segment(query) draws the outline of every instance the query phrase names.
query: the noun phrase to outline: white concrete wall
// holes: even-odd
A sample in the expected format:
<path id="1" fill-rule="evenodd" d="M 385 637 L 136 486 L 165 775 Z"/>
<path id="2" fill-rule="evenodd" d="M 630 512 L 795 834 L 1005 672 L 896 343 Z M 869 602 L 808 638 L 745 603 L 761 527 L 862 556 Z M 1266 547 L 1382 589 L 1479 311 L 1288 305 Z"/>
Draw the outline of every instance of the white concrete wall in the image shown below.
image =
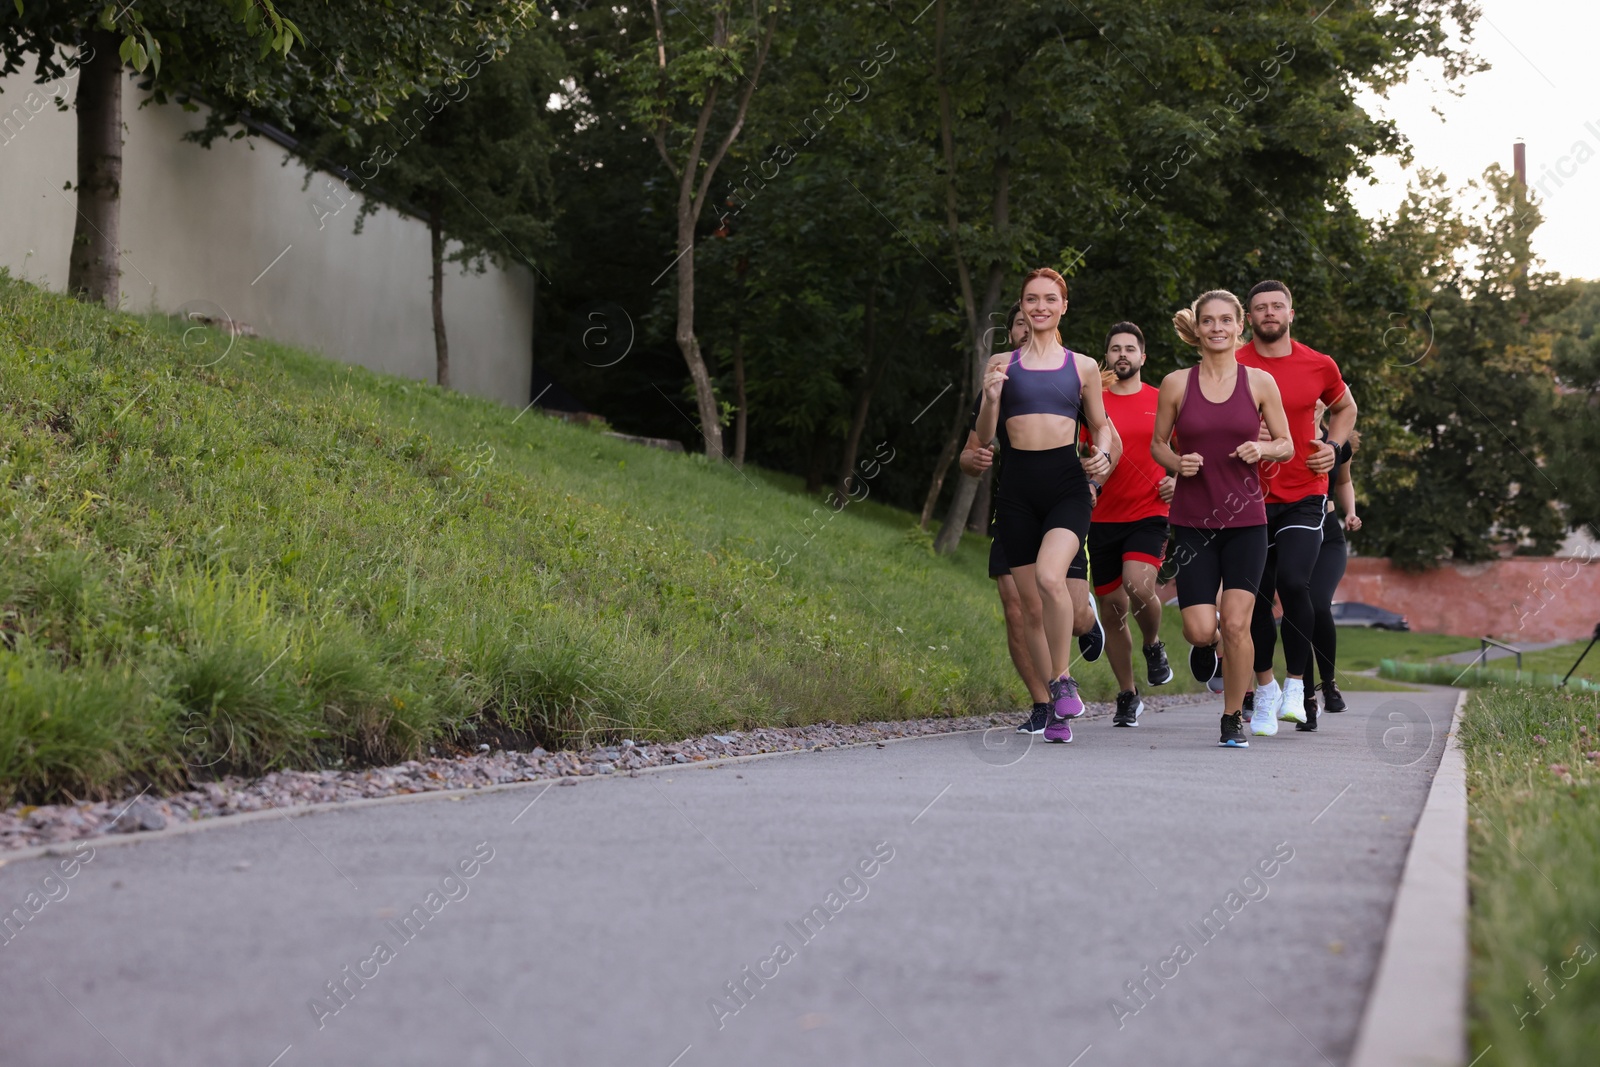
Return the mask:
<path id="1" fill-rule="evenodd" d="M 217 142 L 208 150 L 179 138 L 201 125 L 200 116 L 172 105 L 137 107 L 141 95 L 131 78 L 123 93 L 124 165 L 120 244 L 123 250 L 122 304 L 131 310 L 215 309 L 271 338 L 309 348 L 334 359 L 431 382 L 435 366 L 430 303 L 429 235 L 424 223 L 386 208 L 367 219 L 361 236 L 352 232 L 359 204 L 338 180 L 318 172 L 304 191 L 305 168 L 264 138 Z M 76 88 L 73 77 L 42 87 L 23 72 L 0 81 L 0 261 L 12 274 L 58 290 L 65 288 L 75 211 L 74 194 L 63 189 L 76 175 L 75 112 L 56 110 L 52 96 L 71 102 Z M 520 408 L 529 401 L 533 278 L 524 267 L 463 274 L 458 266 L 447 266 L 444 302 L 454 388 Z"/>

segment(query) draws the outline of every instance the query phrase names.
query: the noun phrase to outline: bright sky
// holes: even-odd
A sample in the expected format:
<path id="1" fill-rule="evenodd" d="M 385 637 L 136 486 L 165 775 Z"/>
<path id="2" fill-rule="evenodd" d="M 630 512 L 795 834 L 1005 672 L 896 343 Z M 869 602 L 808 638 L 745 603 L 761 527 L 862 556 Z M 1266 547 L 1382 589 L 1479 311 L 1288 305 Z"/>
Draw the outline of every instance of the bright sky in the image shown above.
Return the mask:
<path id="1" fill-rule="evenodd" d="M 1519 136 L 1526 141 L 1527 175 L 1546 220 L 1534 237 L 1534 248 L 1548 267 L 1569 277 L 1600 278 L 1600 63 L 1594 44 L 1600 37 L 1600 5 L 1586 0 L 1478 0 L 1482 10 L 1472 47 L 1493 69 L 1466 79 L 1459 98 L 1444 92 L 1438 73 L 1422 70 L 1384 99 L 1362 101 L 1372 110 L 1394 120 L 1412 143 L 1415 158 L 1409 170 L 1390 159 L 1375 163 L 1376 186 L 1351 183 L 1356 205 L 1368 217 L 1390 212 L 1399 203 L 1417 166 L 1444 171 L 1454 188 L 1479 175 L 1494 161 L 1511 170 L 1513 143 Z"/>

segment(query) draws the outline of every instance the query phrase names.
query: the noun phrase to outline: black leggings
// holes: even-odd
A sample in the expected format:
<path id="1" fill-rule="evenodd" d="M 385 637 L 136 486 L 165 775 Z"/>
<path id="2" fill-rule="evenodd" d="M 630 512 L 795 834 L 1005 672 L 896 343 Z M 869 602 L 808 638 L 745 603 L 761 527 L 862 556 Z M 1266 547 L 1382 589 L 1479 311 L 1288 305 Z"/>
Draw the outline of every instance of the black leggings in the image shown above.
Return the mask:
<path id="1" fill-rule="evenodd" d="M 1337 632 L 1332 615 L 1331 606 L 1337 588 L 1346 570 L 1348 546 L 1336 513 L 1330 512 L 1324 528 L 1324 538 L 1311 579 L 1311 593 L 1314 609 L 1313 652 L 1322 682 L 1333 682 L 1335 673 L 1337 642 Z"/>
<path id="2" fill-rule="evenodd" d="M 1312 639 L 1315 623 L 1310 581 L 1321 550 L 1324 497 L 1319 496 L 1292 503 L 1267 506 L 1270 543 L 1252 619 L 1252 636 L 1255 646 L 1255 672 L 1272 671 L 1278 634 L 1272 606 L 1275 594 L 1283 608 L 1282 636 L 1287 674 L 1303 677 L 1311 666 Z"/>

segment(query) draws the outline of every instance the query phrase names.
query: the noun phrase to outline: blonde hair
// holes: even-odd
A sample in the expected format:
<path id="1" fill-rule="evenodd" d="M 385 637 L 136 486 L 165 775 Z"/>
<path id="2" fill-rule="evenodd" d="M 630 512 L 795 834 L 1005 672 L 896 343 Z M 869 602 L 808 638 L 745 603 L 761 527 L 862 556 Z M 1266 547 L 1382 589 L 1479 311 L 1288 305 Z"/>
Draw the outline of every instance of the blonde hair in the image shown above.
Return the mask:
<path id="1" fill-rule="evenodd" d="M 1231 291 L 1219 289 L 1205 292 L 1194 301 L 1189 308 L 1179 310 L 1173 317 L 1173 325 L 1180 339 L 1186 344 L 1197 349 L 1201 347 L 1197 323 L 1200 311 L 1205 304 L 1217 300 L 1224 301 L 1232 306 L 1242 327 L 1244 319 L 1243 307 L 1237 297 Z"/>

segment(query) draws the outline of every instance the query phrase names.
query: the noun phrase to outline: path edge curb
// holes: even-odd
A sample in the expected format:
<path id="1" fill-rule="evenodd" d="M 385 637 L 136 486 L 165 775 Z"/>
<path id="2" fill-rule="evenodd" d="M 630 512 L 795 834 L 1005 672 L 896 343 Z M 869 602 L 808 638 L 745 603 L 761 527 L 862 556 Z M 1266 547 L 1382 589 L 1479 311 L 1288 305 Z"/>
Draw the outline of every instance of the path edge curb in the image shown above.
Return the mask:
<path id="1" fill-rule="evenodd" d="M 1467 810 L 1465 761 L 1457 738 L 1469 690 L 1460 690 L 1441 757 L 1413 837 L 1388 925 L 1377 972 L 1366 1003 L 1349 1067 L 1460 1067 L 1467 1062 L 1468 939 Z"/>

